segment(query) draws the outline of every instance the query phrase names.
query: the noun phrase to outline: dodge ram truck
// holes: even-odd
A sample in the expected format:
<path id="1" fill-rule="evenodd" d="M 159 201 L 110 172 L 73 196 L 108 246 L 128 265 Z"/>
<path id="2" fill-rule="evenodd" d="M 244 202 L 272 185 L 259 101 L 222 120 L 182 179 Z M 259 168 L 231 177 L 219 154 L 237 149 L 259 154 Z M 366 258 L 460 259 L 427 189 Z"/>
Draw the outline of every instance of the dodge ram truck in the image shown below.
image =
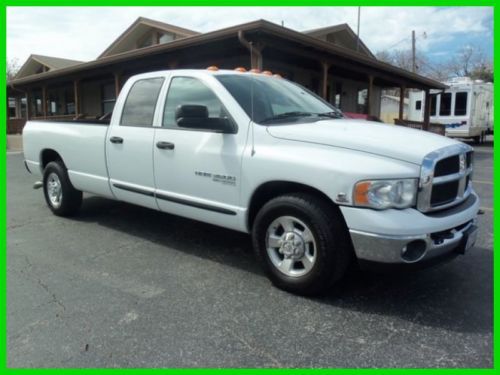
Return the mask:
<path id="1" fill-rule="evenodd" d="M 178 70 L 154 72 L 132 76 L 122 88 L 109 121 L 28 121 L 23 134 L 25 164 L 28 171 L 39 176 L 46 202 L 53 213 L 62 216 L 74 215 L 81 206 L 83 192 L 126 202 L 251 234 L 253 246 L 269 278 L 277 287 L 299 294 L 316 294 L 326 290 L 343 276 L 351 263 L 405 265 L 431 263 L 463 253 L 473 247 L 477 234 L 476 218 L 480 201 L 472 188 L 473 149 L 466 144 L 441 136 L 399 126 L 347 119 L 335 107 L 301 86 L 271 73 L 222 70 L 213 67 L 206 70 Z"/>

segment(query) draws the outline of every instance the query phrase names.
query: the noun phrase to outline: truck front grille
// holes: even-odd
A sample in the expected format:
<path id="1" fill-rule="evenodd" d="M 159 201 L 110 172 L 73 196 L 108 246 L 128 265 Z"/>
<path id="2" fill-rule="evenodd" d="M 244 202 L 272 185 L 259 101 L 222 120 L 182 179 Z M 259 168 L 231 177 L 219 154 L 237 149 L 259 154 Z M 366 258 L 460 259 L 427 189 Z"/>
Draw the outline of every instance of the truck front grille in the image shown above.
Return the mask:
<path id="1" fill-rule="evenodd" d="M 450 207 L 461 203 L 469 196 L 472 190 L 470 182 L 472 174 L 473 156 L 473 152 L 470 146 L 463 144 L 458 144 L 438 150 L 427 155 L 424 159 L 421 169 L 421 174 L 419 186 L 419 192 L 417 200 L 417 207 L 420 211 L 425 212 L 435 211 Z"/>

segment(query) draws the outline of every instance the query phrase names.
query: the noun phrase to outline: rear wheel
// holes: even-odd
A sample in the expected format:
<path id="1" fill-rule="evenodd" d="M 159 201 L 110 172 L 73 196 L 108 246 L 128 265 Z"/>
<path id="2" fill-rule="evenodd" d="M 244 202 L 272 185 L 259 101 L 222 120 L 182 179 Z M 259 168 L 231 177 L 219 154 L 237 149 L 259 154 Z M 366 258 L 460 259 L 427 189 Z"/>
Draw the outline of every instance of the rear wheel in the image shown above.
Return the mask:
<path id="1" fill-rule="evenodd" d="M 60 216 L 70 216 L 76 213 L 81 206 L 82 198 L 82 192 L 75 189 L 70 181 L 65 167 L 61 161 L 55 161 L 47 164 L 44 170 L 43 181 L 43 187 L 46 203 L 54 214 Z"/>
<path id="2" fill-rule="evenodd" d="M 283 196 L 273 199 L 263 206 L 257 215 L 253 228 L 253 241 L 255 250 L 262 260 L 266 272 L 273 283 L 280 288 L 295 293 L 305 295 L 312 295 L 319 294 L 327 290 L 338 280 L 343 276 L 350 262 L 352 253 L 348 236 L 347 230 L 339 212 L 326 201 L 310 194 L 298 193 Z"/>

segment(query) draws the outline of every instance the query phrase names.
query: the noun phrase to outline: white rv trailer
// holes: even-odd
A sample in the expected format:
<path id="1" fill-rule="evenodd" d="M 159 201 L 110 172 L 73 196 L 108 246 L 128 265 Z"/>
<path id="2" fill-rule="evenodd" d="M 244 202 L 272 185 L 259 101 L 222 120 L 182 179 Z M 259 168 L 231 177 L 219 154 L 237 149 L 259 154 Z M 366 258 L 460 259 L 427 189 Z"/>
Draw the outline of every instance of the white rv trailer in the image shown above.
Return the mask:
<path id="1" fill-rule="evenodd" d="M 485 135 L 493 133 L 493 85 L 479 80 L 473 80 L 468 77 L 459 77 L 444 83 L 450 87 L 443 91 L 431 90 L 430 122 L 441 123 L 446 125 L 446 136 L 457 138 L 472 138 L 477 142 L 482 142 Z M 423 121 L 423 115 L 425 96 L 423 91 L 411 91 L 409 94 L 409 108 L 408 119 L 415 121 Z"/>

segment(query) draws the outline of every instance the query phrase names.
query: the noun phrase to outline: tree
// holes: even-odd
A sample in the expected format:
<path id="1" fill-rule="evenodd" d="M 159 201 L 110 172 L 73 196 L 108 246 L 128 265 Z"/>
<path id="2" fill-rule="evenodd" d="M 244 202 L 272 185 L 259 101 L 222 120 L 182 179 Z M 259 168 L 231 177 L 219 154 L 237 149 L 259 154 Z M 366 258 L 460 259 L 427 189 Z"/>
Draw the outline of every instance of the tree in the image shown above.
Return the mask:
<path id="1" fill-rule="evenodd" d="M 7 71 L 7 81 L 9 81 L 13 79 L 19 70 L 20 68 L 19 60 L 16 58 L 12 58 L 14 59 L 7 60 L 7 65 L 6 63 Z"/>
<path id="2" fill-rule="evenodd" d="M 445 81 L 453 77 L 469 77 L 473 79 L 480 79 L 489 82 L 493 82 L 493 66 L 492 61 L 487 58 L 481 48 L 467 45 L 460 48 L 446 60 L 438 63 L 436 62 L 431 63 L 423 53 L 417 51 L 416 59 L 417 73 L 439 81 Z M 377 59 L 407 70 L 411 72 L 412 66 L 412 55 L 410 50 L 394 50 L 392 51 L 384 50 L 376 53 Z"/>

